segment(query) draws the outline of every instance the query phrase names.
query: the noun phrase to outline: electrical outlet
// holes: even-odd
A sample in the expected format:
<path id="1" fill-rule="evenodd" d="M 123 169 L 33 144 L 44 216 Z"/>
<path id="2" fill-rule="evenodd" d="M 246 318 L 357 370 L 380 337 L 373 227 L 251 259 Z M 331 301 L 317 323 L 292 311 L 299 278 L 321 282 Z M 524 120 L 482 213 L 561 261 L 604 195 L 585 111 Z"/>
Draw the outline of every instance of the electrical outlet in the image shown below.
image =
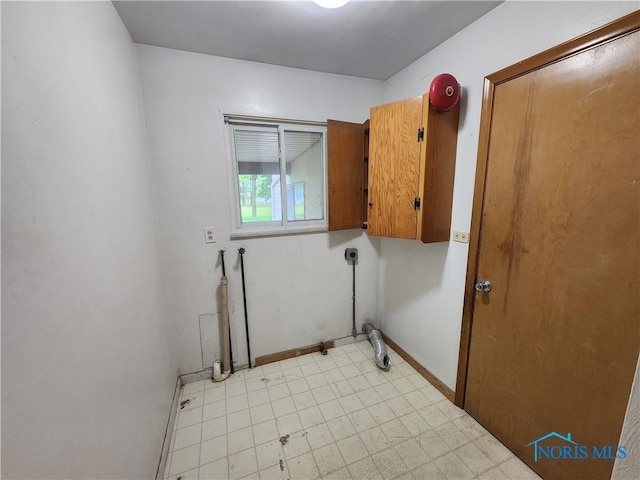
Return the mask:
<path id="1" fill-rule="evenodd" d="M 215 237 L 214 228 L 212 227 L 208 227 L 204 229 L 205 235 L 205 243 L 215 243 L 216 241 Z"/>
<path id="2" fill-rule="evenodd" d="M 345 251 L 345 260 L 354 262 L 358 260 L 358 252 L 357 248 L 347 248 Z"/>
<path id="3" fill-rule="evenodd" d="M 457 242 L 464 243 L 469 243 L 469 232 L 453 231 L 452 239 Z"/>

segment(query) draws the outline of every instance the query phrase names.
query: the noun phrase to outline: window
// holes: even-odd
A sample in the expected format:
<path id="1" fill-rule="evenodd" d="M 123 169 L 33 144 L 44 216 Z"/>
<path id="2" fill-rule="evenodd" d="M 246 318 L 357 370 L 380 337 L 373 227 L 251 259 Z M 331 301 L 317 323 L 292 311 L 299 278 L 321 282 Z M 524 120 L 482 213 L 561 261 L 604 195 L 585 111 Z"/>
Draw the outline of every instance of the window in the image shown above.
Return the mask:
<path id="1" fill-rule="evenodd" d="M 231 153 L 233 165 L 234 199 L 237 228 L 232 237 L 267 235 L 327 230 L 326 197 L 326 127 L 320 124 L 272 122 L 256 119 L 224 117 L 228 124 L 231 141 Z"/>

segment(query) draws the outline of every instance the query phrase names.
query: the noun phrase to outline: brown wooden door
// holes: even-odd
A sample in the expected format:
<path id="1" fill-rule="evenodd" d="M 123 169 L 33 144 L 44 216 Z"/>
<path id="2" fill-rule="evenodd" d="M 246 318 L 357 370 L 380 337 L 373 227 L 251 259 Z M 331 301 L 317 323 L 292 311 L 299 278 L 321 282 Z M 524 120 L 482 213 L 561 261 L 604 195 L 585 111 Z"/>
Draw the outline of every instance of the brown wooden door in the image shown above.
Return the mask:
<path id="1" fill-rule="evenodd" d="M 492 290 L 488 293 L 475 293 L 464 408 L 546 479 L 610 478 L 613 460 L 593 459 L 540 459 L 536 463 L 530 442 L 552 431 L 571 438 L 581 446 L 617 446 L 640 347 L 640 32 L 634 32 L 499 84 L 494 87 L 477 263 L 477 280 L 491 280 Z M 558 439 L 556 445 L 571 445 Z"/>
<path id="2" fill-rule="evenodd" d="M 369 235 L 413 239 L 417 239 L 417 213 L 414 207 L 414 200 L 418 196 L 420 161 L 420 143 L 418 143 L 417 133 L 422 124 L 422 110 L 423 98 L 420 96 L 371 108 L 369 147 L 369 198 L 368 231 Z"/>
<path id="3" fill-rule="evenodd" d="M 363 220 L 363 213 L 362 209 L 363 201 L 364 161 L 364 125 L 333 120 L 327 120 L 328 176 L 328 222 L 330 231 L 357 228 L 362 228 Z"/>

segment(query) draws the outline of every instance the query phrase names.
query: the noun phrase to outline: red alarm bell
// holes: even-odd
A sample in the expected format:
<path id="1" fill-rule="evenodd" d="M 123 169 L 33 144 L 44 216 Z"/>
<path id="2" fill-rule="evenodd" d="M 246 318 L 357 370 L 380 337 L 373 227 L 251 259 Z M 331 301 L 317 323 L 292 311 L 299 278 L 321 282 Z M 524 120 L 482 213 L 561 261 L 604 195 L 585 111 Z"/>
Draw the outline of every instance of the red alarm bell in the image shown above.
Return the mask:
<path id="1" fill-rule="evenodd" d="M 429 98 L 431 103 L 438 111 L 443 112 L 449 111 L 458 103 L 460 96 L 460 87 L 456 79 L 452 74 L 444 73 L 435 77 L 431 83 L 429 94 Z"/>

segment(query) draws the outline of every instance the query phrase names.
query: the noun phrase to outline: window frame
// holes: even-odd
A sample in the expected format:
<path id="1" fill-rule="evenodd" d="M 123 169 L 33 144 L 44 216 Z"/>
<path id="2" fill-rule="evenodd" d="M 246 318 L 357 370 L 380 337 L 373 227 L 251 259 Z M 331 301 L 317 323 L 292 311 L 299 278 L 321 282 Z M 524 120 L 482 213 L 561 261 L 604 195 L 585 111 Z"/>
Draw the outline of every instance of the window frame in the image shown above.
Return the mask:
<path id="1" fill-rule="evenodd" d="M 328 232 L 328 181 L 327 166 L 328 162 L 327 137 L 327 127 L 326 122 L 308 122 L 292 120 L 225 115 L 226 138 L 228 143 L 227 160 L 231 165 L 229 171 L 231 187 L 232 216 L 233 215 L 231 239 L 324 232 Z M 279 165 L 281 197 L 282 220 L 266 222 L 242 222 L 242 214 L 240 201 L 239 170 L 236 156 L 235 137 L 235 130 L 274 131 L 278 132 Z M 319 220 L 288 220 L 288 204 L 287 200 L 285 132 L 292 131 L 318 133 L 322 135 L 321 145 L 322 149 L 322 185 L 323 203 L 322 208 L 323 218 Z"/>

